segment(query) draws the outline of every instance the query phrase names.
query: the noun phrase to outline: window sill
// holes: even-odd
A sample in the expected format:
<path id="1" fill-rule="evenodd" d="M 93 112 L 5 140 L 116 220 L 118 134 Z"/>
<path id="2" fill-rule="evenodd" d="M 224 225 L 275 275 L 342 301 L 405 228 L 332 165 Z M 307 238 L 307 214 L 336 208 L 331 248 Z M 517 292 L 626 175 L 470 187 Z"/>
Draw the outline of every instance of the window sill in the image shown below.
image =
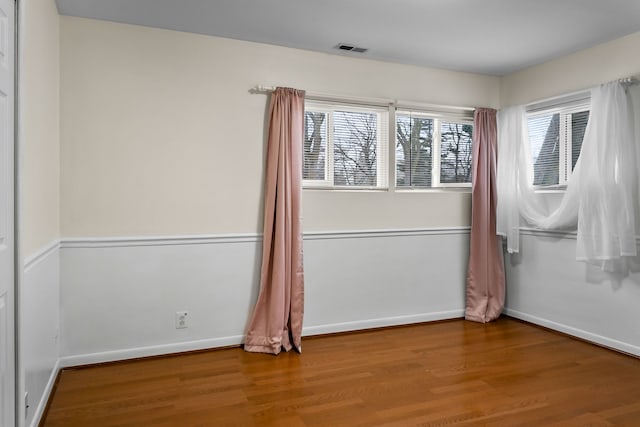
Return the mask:
<path id="1" fill-rule="evenodd" d="M 469 194 L 473 191 L 471 187 L 446 187 L 424 188 L 402 188 L 396 187 L 395 189 L 385 188 L 346 188 L 324 187 L 304 187 L 301 189 L 305 192 L 327 192 L 350 193 L 386 193 L 391 192 L 407 194 L 448 193 L 465 193 Z"/>
<path id="2" fill-rule="evenodd" d="M 560 193 L 561 194 L 565 192 L 567 187 L 565 185 L 558 186 L 540 187 L 534 187 L 534 192 L 538 194 L 556 194 Z"/>
<path id="3" fill-rule="evenodd" d="M 408 188 L 396 187 L 395 190 L 396 193 L 404 193 L 406 194 L 417 193 L 472 193 L 472 187 L 444 187 L 422 188 Z"/>
<path id="4" fill-rule="evenodd" d="M 323 187 L 315 186 L 305 187 L 303 185 L 302 191 L 321 192 L 330 192 L 359 193 L 363 192 L 380 193 L 389 192 L 389 188 L 382 188 L 368 187 L 360 188 L 338 187 Z"/>

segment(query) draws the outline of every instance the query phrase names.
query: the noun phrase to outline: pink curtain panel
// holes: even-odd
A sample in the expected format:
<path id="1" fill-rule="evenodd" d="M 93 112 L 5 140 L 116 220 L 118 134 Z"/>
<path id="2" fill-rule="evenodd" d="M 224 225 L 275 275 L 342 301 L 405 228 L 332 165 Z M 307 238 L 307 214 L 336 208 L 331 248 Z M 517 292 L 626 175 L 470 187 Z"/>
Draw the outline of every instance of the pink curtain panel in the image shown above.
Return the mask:
<path id="1" fill-rule="evenodd" d="M 270 107 L 270 118 L 266 165 L 263 240 L 260 292 L 247 331 L 244 347 L 245 351 L 278 354 L 283 348 L 287 351 L 293 348 L 300 352 L 304 304 L 304 285 L 301 218 L 302 155 L 304 115 L 304 91 L 287 88 L 278 88 L 271 94 Z"/>
<path id="2" fill-rule="evenodd" d="M 497 136 L 496 109 L 477 109 L 474 113 L 473 158 L 472 218 L 471 225 L 470 254 L 467 278 L 465 319 L 483 323 L 497 319 L 503 310 L 505 294 L 505 280 L 503 256 L 500 238 L 496 234 L 496 194 Z"/>

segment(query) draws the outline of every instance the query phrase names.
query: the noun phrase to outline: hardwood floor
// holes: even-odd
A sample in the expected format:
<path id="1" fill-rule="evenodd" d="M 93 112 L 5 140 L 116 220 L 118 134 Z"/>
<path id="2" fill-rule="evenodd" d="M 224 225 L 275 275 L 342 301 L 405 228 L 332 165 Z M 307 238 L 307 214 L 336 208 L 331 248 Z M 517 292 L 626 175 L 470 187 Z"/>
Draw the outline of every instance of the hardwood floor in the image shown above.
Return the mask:
<path id="1" fill-rule="evenodd" d="M 463 426 L 640 426 L 640 360 L 611 351 L 508 318 L 484 325 L 459 320 L 315 338 L 303 339 L 303 354 L 286 353 L 276 356 L 247 353 L 237 348 L 63 370 L 47 414 L 41 425 L 52 426 L 367 426 L 377 425 L 412 426 L 458 425 Z"/>

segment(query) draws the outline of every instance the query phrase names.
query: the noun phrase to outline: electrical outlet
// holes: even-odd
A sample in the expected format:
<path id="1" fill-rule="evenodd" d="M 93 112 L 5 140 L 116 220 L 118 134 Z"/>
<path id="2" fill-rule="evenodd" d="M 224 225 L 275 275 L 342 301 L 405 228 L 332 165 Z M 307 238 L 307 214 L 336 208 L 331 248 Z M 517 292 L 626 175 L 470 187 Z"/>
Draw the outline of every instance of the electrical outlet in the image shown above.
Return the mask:
<path id="1" fill-rule="evenodd" d="M 180 329 L 187 328 L 188 326 L 188 311 L 177 311 L 175 314 L 175 325 L 176 329 Z"/>

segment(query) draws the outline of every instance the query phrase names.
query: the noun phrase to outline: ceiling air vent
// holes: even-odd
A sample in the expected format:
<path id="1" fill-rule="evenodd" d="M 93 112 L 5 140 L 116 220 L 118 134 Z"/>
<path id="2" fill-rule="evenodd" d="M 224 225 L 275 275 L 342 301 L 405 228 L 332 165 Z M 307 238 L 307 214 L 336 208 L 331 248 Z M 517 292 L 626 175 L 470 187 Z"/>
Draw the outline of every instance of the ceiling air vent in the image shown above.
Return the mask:
<path id="1" fill-rule="evenodd" d="M 367 48 L 357 47 L 353 45 L 343 43 L 339 43 L 335 48 L 341 50 L 359 53 L 363 53 L 367 51 L 368 50 Z"/>

